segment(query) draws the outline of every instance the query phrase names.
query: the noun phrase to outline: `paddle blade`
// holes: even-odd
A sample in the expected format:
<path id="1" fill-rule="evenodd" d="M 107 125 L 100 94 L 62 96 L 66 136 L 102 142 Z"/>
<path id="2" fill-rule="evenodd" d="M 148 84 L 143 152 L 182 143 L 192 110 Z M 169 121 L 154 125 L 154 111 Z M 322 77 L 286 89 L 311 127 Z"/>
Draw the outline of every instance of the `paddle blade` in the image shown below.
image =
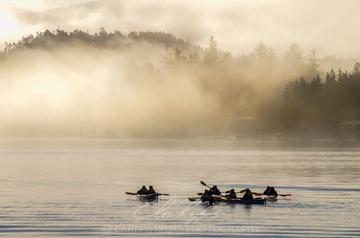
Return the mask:
<path id="1" fill-rule="evenodd" d="M 278 195 L 284 197 L 289 196 L 293 196 L 290 194 L 280 194 Z"/>
<path id="2" fill-rule="evenodd" d="M 125 192 L 125 194 L 130 195 L 137 195 L 137 193 L 127 192 Z"/>
<path id="3" fill-rule="evenodd" d="M 199 197 L 188 197 L 188 200 L 191 201 L 196 201 L 200 199 Z"/>
<path id="4" fill-rule="evenodd" d="M 169 196 L 171 194 L 160 193 L 157 195 L 162 196 Z"/>
<path id="5" fill-rule="evenodd" d="M 204 194 L 202 193 L 197 193 L 197 195 L 202 196 Z"/>
<path id="6" fill-rule="evenodd" d="M 200 181 L 200 182 L 202 185 L 207 187 L 211 189 L 212 188 L 203 181 Z"/>

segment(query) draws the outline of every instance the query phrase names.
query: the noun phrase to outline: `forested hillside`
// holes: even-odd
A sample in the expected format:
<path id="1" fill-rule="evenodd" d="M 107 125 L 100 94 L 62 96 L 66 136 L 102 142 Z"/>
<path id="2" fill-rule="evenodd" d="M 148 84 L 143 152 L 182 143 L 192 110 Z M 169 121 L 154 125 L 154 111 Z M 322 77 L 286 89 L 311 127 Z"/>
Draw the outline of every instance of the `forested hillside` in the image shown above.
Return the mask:
<path id="1" fill-rule="evenodd" d="M 15 43 L 6 43 L 0 57 L 0 87 L 1 121 L 0 132 L 5 135 L 19 135 L 24 134 L 66 136 L 186 136 L 235 136 L 251 138 L 285 138 L 310 136 L 329 137 L 357 137 L 360 118 L 360 63 L 348 72 L 337 68 L 328 72 L 320 71 L 320 60 L 313 51 L 305 54 L 297 44 L 292 44 L 284 54 L 276 54 L 272 48 L 259 44 L 252 52 L 240 55 L 220 50 L 215 39 L 211 37 L 206 47 L 201 47 L 187 40 L 179 39 L 170 34 L 161 32 L 109 32 L 102 29 L 93 34 L 78 30 L 68 32 L 61 30 L 40 32 L 26 37 Z"/>

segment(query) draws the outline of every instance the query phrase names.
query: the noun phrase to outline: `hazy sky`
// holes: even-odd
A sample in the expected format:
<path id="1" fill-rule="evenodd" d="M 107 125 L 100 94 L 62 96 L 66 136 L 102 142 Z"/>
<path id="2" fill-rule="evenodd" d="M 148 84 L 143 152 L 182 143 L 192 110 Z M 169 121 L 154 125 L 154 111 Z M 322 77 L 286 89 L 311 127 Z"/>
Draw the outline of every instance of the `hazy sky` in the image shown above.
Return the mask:
<path id="1" fill-rule="evenodd" d="M 100 0 L 90 1 L 86 0 L 0 0 L 0 42 L 15 40 L 24 35 L 49 28 L 53 29 L 60 28 L 71 30 L 75 28 L 94 31 L 101 27 L 111 30 L 118 29 L 125 32 L 133 30 L 137 31 L 142 30 L 163 31 L 170 32 L 180 37 L 187 38 L 204 46 L 209 36 L 214 35 L 219 44 L 220 48 L 238 53 L 247 52 L 260 42 L 271 46 L 280 53 L 292 43 L 297 42 L 306 50 L 316 48 L 321 55 L 359 56 L 360 52 L 360 30 L 358 26 L 360 21 L 360 0 L 354 0 L 222 0 Z"/>

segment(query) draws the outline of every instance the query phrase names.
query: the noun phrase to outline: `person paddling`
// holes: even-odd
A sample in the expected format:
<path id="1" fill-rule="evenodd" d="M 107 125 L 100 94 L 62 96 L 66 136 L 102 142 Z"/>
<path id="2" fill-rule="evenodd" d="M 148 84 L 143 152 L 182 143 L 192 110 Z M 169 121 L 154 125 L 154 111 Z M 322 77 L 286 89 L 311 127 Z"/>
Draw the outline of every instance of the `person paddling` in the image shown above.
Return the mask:
<path id="1" fill-rule="evenodd" d="M 237 197 L 236 193 L 234 189 L 229 190 L 231 191 L 227 191 L 229 192 L 225 197 L 228 199 L 236 199 Z"/>
<path id="2" fill-rule="evenodd" d="M 201 197 L 201 201 L 204 202 L 209 202 L 209 205 L 213 205 L 213 204 L 215 201 L 213 197 L 212 196 L 213 194 L 211 190 L 209 191 L 210 190 L 205 190 L 202 196 Z"/>
<path id="3" fill-rule="evenodd" d="M 254 200 L 251 190 L 248 188 L 245 190 L 245 193 L 242 198 L 244 200 Z"/>
<path id="4" fill-rule="evenodd" d="M 148 189 L 147 194 L 156 194 L 156 192 L 153 187 L 154 186 L 149 186 L 149 191 Z"/>
<path id="5" fill-rule="evenodd" d="M 266 190 L 263 192 L 263 195 L 272 196 L 277 197 L 278 195 L 278 194 L 275 189 L 274 187 L 267 186 Z"/>
<path id="6" fill-rule="evenodd" d="M 269 189 L 270 191 L 270 186 L 267 186 L 264 192 L 263 191 L 263 195 L 268 195 Z"/>
<path id="7" fill-rule="evenodd" d="M 144 184 L 141 189 L 138 191 L 137 192 L 138 195 L 144 195 L 148 193 L 148 190 Z"/>
<path id="8" fill-rule="evenodd" d="M 221 195 L 221 193 L 217 186 L 215 184 L 210 190 L 210 191 L 212 194 L 210 195 Z"/>
<path id="9" fill-rule="evenodd" d="M 201 200 L 202 202 L 207 201 L 207 199 L 209 195 L 209 190 L 205 189 L 203 195 L 202 193 Z"/>

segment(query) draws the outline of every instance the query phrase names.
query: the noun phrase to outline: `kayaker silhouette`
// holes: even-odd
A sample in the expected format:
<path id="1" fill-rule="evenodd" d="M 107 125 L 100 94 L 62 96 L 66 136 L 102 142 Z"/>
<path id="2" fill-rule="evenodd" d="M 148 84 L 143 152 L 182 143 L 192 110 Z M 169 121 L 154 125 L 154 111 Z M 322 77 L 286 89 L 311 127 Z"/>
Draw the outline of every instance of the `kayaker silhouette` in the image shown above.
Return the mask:
<path id="1" fill-rule="evenodd" d="M 215 203 L 214 197 L 211 196 L 214 195 L 211 190 L 209 191 L 210 190 L 205 190 L 202 196 L 201 197 L 201 201 L 203 202 L 207 202 L 205 201 L 209 202 L 209 205 L 213 205 L 214 201 Z"/>
<path id="2" fill-rule="evenodd" d="M 138 191 L 137 192 L 138 195 L 144 195 L 148 193 L 148 190 L 144 184 L 141 189 Z"/>
<path id="3" fill-rule="evenodd" d="M 230 193 L 226 195 L 226 198 L 229 199 L 236 199 L 237 197 L 236 193 L 234 189 L 229 190 L 231 191 L 227 191 Z"/>
<path id="4" fill-rule="evenodd" d="M 267 186 L 266 190 L 263 192 L 263 195 L 272 196 L 276 196 L 274 197 L 278 196 L 278 194 L 275 189 L 274 187 Z"/>
<path id="5" fill-rule="evenodd" d="M 149 191 L 148 189 L 147 194 L 156 194 L 156 192 L 153 187 L 154 186 L 149 186 Z"/>
<path id="6" fill-rule="evenodd" d="M 201 200 L 202 202 L 207 201 L 207 197 L 209 196 L 209 190 L 205 189 L 201 197 Z"/>
<path id="7" fill-rule="evenodd" d="M 244 200 L 254 200 L 251 190 L 248 188 L 245 190 L 245 193 L 242 198 Z"/>
<path id="8" fill-rule="evenodd" d="M 214 185 L 210 190 L 210 191 L 212 194 L 213 195 L 221 195 L 221 192 L 220 191 L 216 185 Z"/>

